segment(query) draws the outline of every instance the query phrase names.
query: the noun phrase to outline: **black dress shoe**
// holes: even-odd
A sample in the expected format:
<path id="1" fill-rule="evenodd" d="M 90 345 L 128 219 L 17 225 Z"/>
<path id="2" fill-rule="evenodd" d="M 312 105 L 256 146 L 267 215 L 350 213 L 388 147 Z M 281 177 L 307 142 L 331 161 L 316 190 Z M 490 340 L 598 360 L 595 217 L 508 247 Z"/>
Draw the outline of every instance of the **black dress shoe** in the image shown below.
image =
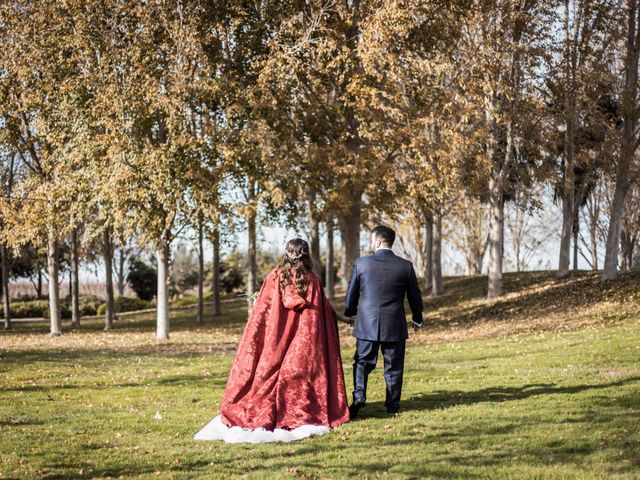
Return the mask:
<path id="1" fill-rule="evenodd" d="M 400 408 L 398 407 L 388 407 L 387 409 L 387 413 L 390 414 L 395 414 L 399 412 Z"/>
<path id="2" fill-rule="evenodd" d="M 353 403 L 353 404 L 349 406 L 350 419 L 357 417 L 359 411 L 363 406 L 364 408 L 365 403 Z"/>

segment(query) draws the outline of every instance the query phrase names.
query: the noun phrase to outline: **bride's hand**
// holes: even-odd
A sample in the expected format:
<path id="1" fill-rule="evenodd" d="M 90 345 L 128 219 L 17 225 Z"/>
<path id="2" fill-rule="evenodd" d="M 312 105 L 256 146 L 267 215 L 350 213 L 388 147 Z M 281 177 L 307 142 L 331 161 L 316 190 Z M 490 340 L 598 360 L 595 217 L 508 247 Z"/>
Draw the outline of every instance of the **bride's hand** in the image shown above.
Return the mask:
<path id="1" fill-rule="evenodd" d="M 355 317 L 347 317 L 337 312 L 336 313 L 338 320 L 344 323 L 346 323 L 351 327 L 353 327 L 355 322 Z"/>

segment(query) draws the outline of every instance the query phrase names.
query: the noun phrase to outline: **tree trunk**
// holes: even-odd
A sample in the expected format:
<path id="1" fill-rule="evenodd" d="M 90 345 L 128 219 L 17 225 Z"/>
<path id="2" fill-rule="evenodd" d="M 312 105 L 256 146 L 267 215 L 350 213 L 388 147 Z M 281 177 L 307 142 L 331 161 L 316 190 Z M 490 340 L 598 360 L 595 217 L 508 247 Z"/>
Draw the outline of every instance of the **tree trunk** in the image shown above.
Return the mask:
<path id="1" fill-rule="evenodd" d="M 574 188 L 573 161 L 572 154 L 566 154 L 563 187 L 562 212 L 562 225 L 558 273 L 558 277 L 562 278 L 567 276 L 569 272 L 570 253 L 571 245 L 571 238 L 573 229 L 574 211 Z"/>
<path id="2" fill-rule="evenodd" d="M 522 224 L 520 223 L 523 219 L 523 213 L 516 205 L 515 212 L 516 217 L 512 226 L 511 232 L 512 236 L 512 244 L 514 252 L 515 262 L 515 268 L 516 272 L 521 272 L 522 268 L 523 268 L 522 263 L 523 263 L 521 255 L 523 238 L 523 229 L 520 228 Z"/>
<path id="3" fill-rule="evenodd" d="M 423 251 L 425 259 L 425 285 L 424 283 L 425 293 L 433 290 L 433 282 L 434 274 L 433 261 L 434 227 L 434 219 L 432 214 L 426 210 L 423 212 L 425 224 L 425 241 Z"/>
<path id="4" fill-rule="evenodd" d="M 498 297 L 503 294 L 503 273 L 502 269 L 503 259 L 504 204 L 502 187 L 496 179 L 491 176 L 489 180 L 489 201 L 490 213 L 489 240 L 488 291 L 487 297 L 490 299 Z"/>
<path id="5" fill-rule="evenodd" d="M 361 218 L 361 198 L 353 202 L 352 207 L 347 212 L 340 215 L 339 222 L 342 244 L 341 281 L 342 288 L 346 291 L 355 261 L 360 255 L 360 240 Z"/>
<path id="6" fill-rule="evenodd" d="M 321 269 L 320 240 L 320 223 L 315 213 L 316 193 L 312 192 L 309 197 L 308 206 L 308 219 L 310 231 L 310 253 L 314 270 L 319 273 Z"/>
<path id="7" fill-rule="evenodd" d="M 115 313 L 115 306 L 113 282 L 113 248 L 111 236 L 109 228 L 105 228 L 103 231 L 103 252 L 105 267 L 106 306 L 105 313 L 105 325 L 104 330 L 107 331 L 111 330 Z"/>
<path id="8" fill-rule="evenodd" d="M 482 266 L 483 256 L 475 248 L 472 252 L 467 252 L 466 257 L 466 270 L 465 274 L 469 276 L 480 275 L 482 271 Z"/>
<path id="9" fill-rule="evenodd" d="M 634 233 L 626 228 L 622 228 L 621 233 L 621 243 L 620 241 L 622 265 L 621 268 L 624 271 L 630 271 L 633 267 L 633 255 L 635 244 L 635 240 Z"/>
<path id="10" fill-rule="evenodd" d="M 576 271 L 578 270 L 578 261 L 579 247 L 578 242 L 580 226 L 579 223 L 579 209 L 576 205 L 575 211 L 572 229 L 573 237 L 573 270 Z"/>
<path id="11" fill-rule="evenodd" d="M 565 82 L 568 92 L 565 96 L 565 113 L 564 158 L 562 196 L 562 225 L 559 256 L 558 277 L 566 277 L 569 272 L 571 245 L 571 239 L 574 221 L 575 195 L 575 181 L 574 177 L 575 155 L 575 84 L 573 80 L 575 72 L 575 61 L 572 46 L 572 40 L 569 21 L 569 2 L 566 0 L 564 16 L 564 40 Z"/>
<path id="12" fill-rule="evenodd" d="M 617 167 L 614 198 L 612 204 L 607 238 L 603 276 L 604 280 L 612 280 L 617 278 L 618 274 L 617 267 L 621 228 L 627 198 L 631 185 L 632 166 L 636 149 L 637 98 L 637 92 L 640 33 L 638 27 L 640 12 L 636 0 L 628 1 L 629 6 L 625 71 L 625 82 L 622 97 L 623 131 L 620 152 L 620 156 Z"/>
<path id="13" fill-rule="evenodd" d="M 72 327 L 80 327 L 81 316 L 79 304 L 79 262 L 77 229 L 73 228 L 71 232 L 71 301 Z"/>
<path id="14" fill-rule="evenodd" d="M 9 263 L 9 250 L 5 244 L 1 246 L 2 266 L 1 264 L 2 284 L 3 312 L 4 316 L 4 329 L 9 331 L 12 327 L 11 322 L 10 301 L 9 278 L 10 274 Z"/>
<path id="15" fill-rule="evenodd" d="M 618 274 L 618 258 L 622 224 L 626 202 L 630 186 L 627 178 L 623 176 L 617 178 L 614 196 L 611 206 L 609 228 L 607 234 L 607 238 L 603 276 L 605 280 L 613 280 L 617 278 Z"/>
<path id="16" fill-rule="evenodd" d="M 165 340 L 169 339 L 169 306 L 168 283 L 170 252 L 170 245 L 166 240 L 162 239 L 156 251 L 157 267 L 157 329 L 156 338 L 160 340 Z"/>
<path id="17" fill-rule="evenodd" d="M 326 223 L 327 231 L 327 246 L 326 269 L 326 277 L 325 281 L 327 298 L 331 300 L 335 299 L 335 278 L 334 255 L 334 232 L 333 217 L 329 217 Z"/>
<path id="18" fill-rule="evenodd" d="M 597 225 L 596 221 L 592 221 L 590 227 L 591 248 L 591 252 L 592 266 L 593 271 L 598 271 L 598 263 L 597 240 Z"/>
<path id="19" fill-rule="evenodd" d="M 488 240 L 488 235 L 481 246 L 478 242 L 478 239 L 470 238 L 468 244 L 468 250 L 465 255 L 466 259 L 466 275 L 481 275 L 484 256 L 487 248 Z"/>
<path id="20" fill-rule="evenodd" d="M 116 274 L 116 283 L 117 293 L 120 297 L 124 296 L 124 291 L 126 283 L 125 272 L 125 263 L 127 258 L 124 247 L 119 248 L 119 254 L 117 262 L 119 268 L 117 269 Z"/>
<path id="21" fill-rule="evenodd" d="M 221 303 L 220 268 L 220 243 L 219 226 L 216 224 L 213 234 L 213 242 L 212 279 L 213 303 L 213 316 L 219 316 L 222 314 Z"/>
<path id="22" fill-rule="evenodd" d="M 438 211 L 433 217 L 433 229 L 432 252 L 431 258 L 432 260 L 432 272 L 433 278 L 431 296 L 438 296 L 444 293 L 444 288 L 442 274 L 442 214 Z"/>
<path id="23" fill-rule="evenodd" d="M 199 219 L 198 230 L 198 289 L 197 321 L 199 324 L 204 322 L 204 300 L 203 296 L 204 292 L 204 260 L 203 237 L 203 223 L 202 219 Z"/>
<path id="24" fill-rule="evenodd" d="M 48 249 L 47 255 L 48 273 L 49 306 L 50 324 L 50 336 L 62 335 L 61 315 L 59 289 L 59 276 L 58 241 L 52 228 L 49 228 L 47 241 Z"/>
<path id="25" fill-rule="evenodd" d="M 487 299 L 497 298 L 503 294 L 503 260 L 504 216 L 504 179 L 508 172 L 507 166 L 511 159 L 513 135 L 511 119 L 507 125 L 505 155 L 501 163 L 498 158 L 498 129 L 496 123 L 496 93 L 492 91 L 485 98 L 485 119 L 487 132 L 486 147 L 486 155 L 488 160 L 493 166 L 489 174 L 488 184 L 489 200 L 489 237 L 488 244 L 489 254 Z"/>
<path id="26" fill-rule="evenodd" d="M 475 275 L 481 275 L 482 273 L 482 266 L 484 255 L 484 251 L 479 251 L 477 252 L 476 252 L 473 259 L 472 270 L 472 274 Z"/>
<path id="27" fill-rule="evenodd" d="M 41 269 L 39 269 L 37 275 L 37 285 L 36 294 L 38 299 L 42 298 L 42 289 L 43 285 L 42 278 L 42 273 Z"/>
<path id="28" fill-rule="evenodd" d="M 256 189 L 254 181 L 250 181 L 248 190 L 249 210 L 247 217 L 248 233 L 248 270 L 246 290 L 248 305 L 250 310 L 253 305 L 253 297 L 257 289 L 257 210 Z"/>

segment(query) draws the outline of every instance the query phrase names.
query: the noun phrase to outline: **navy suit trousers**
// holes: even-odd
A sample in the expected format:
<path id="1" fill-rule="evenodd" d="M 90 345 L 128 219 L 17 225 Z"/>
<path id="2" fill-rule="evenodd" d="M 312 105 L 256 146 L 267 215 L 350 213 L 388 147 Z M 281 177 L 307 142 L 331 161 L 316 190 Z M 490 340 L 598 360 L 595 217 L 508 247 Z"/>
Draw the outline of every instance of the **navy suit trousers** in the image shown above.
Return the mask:
<path id="1" fill-rule="evenodd" d="M 353 399 L 354 403 L 366 403 L 367 382 L 369 373 L 375 368 L 378 356 L 378 350 L 382 351 L 384 362 L 384 376 L 386 384 L 386 392 L 385 407 L 398 409 L 401 396 L 405 350 L 405 340 L 389 342 L 371 341 L 357 338 L 356 343 L 356 352 L 354 356 L 353 372 L 354 384 Z"/>

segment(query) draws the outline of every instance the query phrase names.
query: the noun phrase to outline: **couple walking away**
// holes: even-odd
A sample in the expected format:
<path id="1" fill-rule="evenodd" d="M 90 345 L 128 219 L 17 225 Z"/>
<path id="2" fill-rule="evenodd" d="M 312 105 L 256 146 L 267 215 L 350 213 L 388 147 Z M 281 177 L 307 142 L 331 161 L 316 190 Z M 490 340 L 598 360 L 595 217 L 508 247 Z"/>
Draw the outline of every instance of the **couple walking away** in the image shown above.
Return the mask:
<path id="1" fill-rule="evenodd" d="M 422 327 L 423 301 L 412 263 L 393 254 L 391 248 L 395 239 L 395 231 L 381 225 L 372 231 L 371 248 L 374 253 L 355 260 L 345 300 L 345 315 L 338 314 L 327 300 L 320 279 L 313 271 L 308 243 L 301 239 L 289 240 L 282 261 L 266 277 L 251 312 L 235 357 L 220 407 L 220 413 L 195 436 L 195 440 L 221 440 L 231 443 L 262 443 L 278 441 L 287 442 L 325 433 L 357 416 L 361 408 L 365 406 L 368 374 L 375 368 L 379 350 L 383 355 L 386 387 L 386 408 L 389 413 L 399 412 L 406 341 L 408 335 L 404 304 L 405 294 L 412 311 L 414 329 Z M 353 335 L 357 338 L 353 368 L 353 403 L 348 407 L 340 350 L 337 319 L 353 324 L 356 317 Z"/>

